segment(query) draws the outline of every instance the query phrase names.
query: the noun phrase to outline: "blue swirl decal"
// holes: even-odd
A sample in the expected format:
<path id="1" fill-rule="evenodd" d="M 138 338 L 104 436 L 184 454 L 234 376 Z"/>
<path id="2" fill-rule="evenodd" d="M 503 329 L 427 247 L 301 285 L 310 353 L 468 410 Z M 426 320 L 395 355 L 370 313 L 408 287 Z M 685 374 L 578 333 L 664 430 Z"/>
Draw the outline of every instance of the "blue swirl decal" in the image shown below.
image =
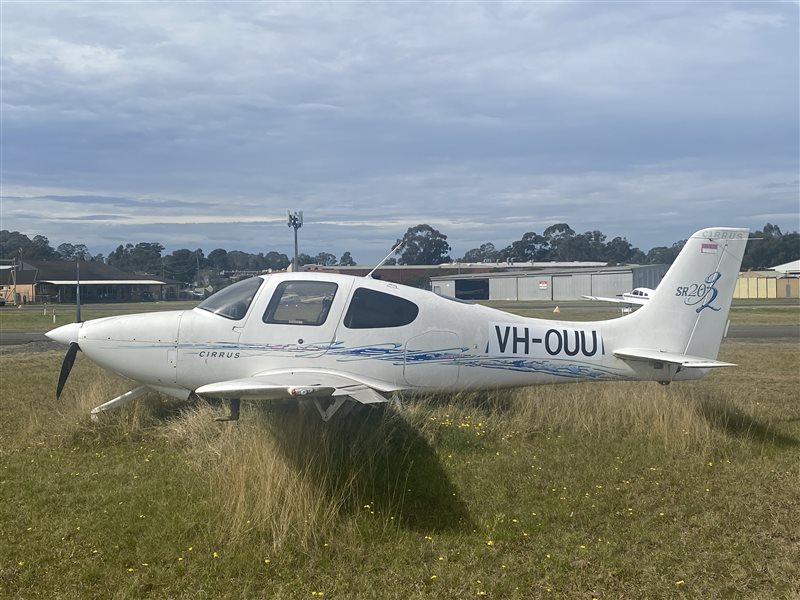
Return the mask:
<path id="1" fill-rule="evenodd" d="M 716 312 L 722 309 L 712 305 L 720 292 L 716 287 L 717 282 L 721 279 L 722 275 L 720 272 L 716 271 L 706 276 L 703 283 L 677 287 L 675 295 L 683 298 L 685 306 L 697 306 L 696 312 L 699 313 L 708 308 Z"/>

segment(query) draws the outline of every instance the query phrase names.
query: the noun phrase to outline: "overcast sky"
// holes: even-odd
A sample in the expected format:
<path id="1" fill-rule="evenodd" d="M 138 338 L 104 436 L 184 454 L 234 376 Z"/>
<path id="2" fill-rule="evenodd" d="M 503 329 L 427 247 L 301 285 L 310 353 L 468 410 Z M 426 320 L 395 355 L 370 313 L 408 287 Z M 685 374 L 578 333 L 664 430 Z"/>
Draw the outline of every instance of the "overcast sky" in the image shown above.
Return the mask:
<path id="1" fill-rule="evenodd" d="M 358 263 L 377 262 L 409 226 L 427 222 L 448 235 L 454 257 L 489 240 L 499 247 L 561 221 L 579 232 L 598 229 L 610 236 L 624 236 L 641 249 L 670 244 L 707 225 L 762 227 L 768 220 L 786 230 L 799 229 L 798 4 L 794 2 L 348 3 L 106 3 L 5 1 L 2 5 L 2 228 L 47 236 L 54 247 L 63 242 L 86 243 L 93 253 L 107 253 L 121 243 L 159 240 L 170 251 L 182 247 L 292 253 L 286 209 L 304 210 L 301 252 L 351 252 Z"/>

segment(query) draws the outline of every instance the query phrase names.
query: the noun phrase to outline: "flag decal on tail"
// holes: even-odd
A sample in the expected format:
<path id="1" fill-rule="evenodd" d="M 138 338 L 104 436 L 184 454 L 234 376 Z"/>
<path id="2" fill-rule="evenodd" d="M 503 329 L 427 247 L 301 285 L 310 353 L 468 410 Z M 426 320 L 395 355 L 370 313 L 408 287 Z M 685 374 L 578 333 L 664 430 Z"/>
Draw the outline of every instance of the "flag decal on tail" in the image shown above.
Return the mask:
<path id="1" fill-rule="evenodd" d="M 701 253 L 712 254 L 717 254 L 719 246 L 713 242 L 704 242 L 701 246 Z"/>

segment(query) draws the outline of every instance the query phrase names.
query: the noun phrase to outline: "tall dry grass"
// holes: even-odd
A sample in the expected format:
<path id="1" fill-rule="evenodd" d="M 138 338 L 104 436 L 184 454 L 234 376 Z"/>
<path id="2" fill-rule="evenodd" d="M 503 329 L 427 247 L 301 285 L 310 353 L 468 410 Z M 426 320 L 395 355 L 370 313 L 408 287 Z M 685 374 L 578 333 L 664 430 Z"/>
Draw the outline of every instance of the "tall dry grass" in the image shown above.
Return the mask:
<path id="1" fill-rule="evenodd" d="M 410 431 L 405 421 L 393 413 L 380 410 L 360 410 L 346 418 L 325 424 L 310 406 L 287 408 L 270 412 L 247 406 L 239 423 L 222 424 L 212 421 L 219 410 L 200 404 L 170 422 L 167 436 L 185 445 L 190 462 L 197 470 L 206 474 L 224 535 L 229 542 L 243 542 L 252 535 L 268 539 L 275 548 L 290 542 L 297 547 L 304 548 L 325 543 L 341 524 L 362 511 L 380 515 L 382 532 L 392 531 L 400 522 L 403 514 L 404 492 L 419 438 Z"/>
<path id="2" fill-rule="evenodd" d="M 55 391 L 58 369 L 62 359 L 61 353 L 38 353 L 0 356 L 0 394 L 6 401 L 3 406 L 3 417 L 10 426 L 8 443 L 56 447 L 95 442 L 107 443 L 139 436 L 160 422 L 170 404 L 160 395 L 155 393 L 148 394 L 120 410 L 107 412 L 98 423 L 91 423 L 89 415 L 94 407 L 134 388 L 137 384 L 103 370 L 79 354 L 71 375 L 60 398 L 56 400 Z"/>
<path id="3" fill-rule="evenodd" d="M 501 435 L 536 435 L 545 432 L 567 432 L 594 439 L 634 436 L 668 453 L 703 452 L 723 447 L 731 435 L 768 437 L 770 428 L 739 409 L 734 399 L 692 386 L 662 387 L 652 383 L 554 386 L 485 393 L 467 393 L 410 400 L 402 413 L 362 409 L 324 424 L 310 406 L 267 412 L 250 405 L 238 423 L 221 425 L 212 419 L 220 411 L 200 404 L 170 422 L 168 437 L 185 445 L 190 463 L 207 477 L 223 534 L 229 542 L 244 541 L 255 535 L 278 548 L 289 542 L 301 549 L 319 545 L 350 527 L 359 527 L 358 515 L 363 511 L 380 516 L 381 532 L 391 534 L 399 524 L 412 525 L 419 514 L 448 515 L 456 520 L 468 519 L 465 508 L 457 503 L 455 489 L 437 455 L 443 423 L 480 423 L 486 442 Z M 427 496 L 418 494 L 420 487 L 439 488 Z M 442 505 L 442 498 L 453 498 L 452 504 Z M 406 492 L 414 489 L 413 499 Z"/>
<path id="4" fill-rule="evenodd" d="M 434 415 L 445 415 L 452 422 L 481 419 L 488 424 L 487 435 L 492 435 L 493 425 L 513 434 L 534 435 L 541 432 L 568 432 L 595 439 L 613 437 L 636 436 L 667 450 L 683 451 L 691 447 L 699 450 L 720 445 L 731 435 L 766 440 L 774 436 L 768 417 L 763 414 L 753 414 L 752 390 L 731 388 L 722 390 L 696 383 L 680 383 L 664 387 L 652 382 L 613 382 L 542 386 L 485 392 L 463 392 L 443 397 L 421 398 L 408 405 L 407 418 L 423 429 Z"/>
<path id="5" fill-rule="evenodd" d="M 689 448 L 705 449 L 720 441 L 721 432 L 717 425 L 705 417 L 713 405 L 722 414 L 732 415 L 738 412 L 735 401 L 687 386 L 675 385 L 663 386 L 653 383 L 614 383 L 598 385 L 579 385 L 522 389 L 514 393 L 514 406 L 515 422 L 530 431 L 547 429 L 573 432 L 593 438 L 634 435 L 669 449 L 683 451 Z"/>

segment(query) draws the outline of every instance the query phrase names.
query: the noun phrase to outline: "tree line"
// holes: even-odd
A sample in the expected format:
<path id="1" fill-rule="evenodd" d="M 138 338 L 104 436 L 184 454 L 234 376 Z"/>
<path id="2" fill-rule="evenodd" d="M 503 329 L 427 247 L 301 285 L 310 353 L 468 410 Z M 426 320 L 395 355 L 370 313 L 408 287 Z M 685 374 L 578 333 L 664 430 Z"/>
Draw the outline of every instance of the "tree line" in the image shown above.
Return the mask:
<path id="1" fill-rule="evenodd" d="M 284 270 L 290 265 L 291 259 L 285 254 L 274 251 L 254 253 L 218 248 L 206 255 L 202 249 L 178 249 L 169 254 L 163 254 L 165 247 L 159 242 L 145 242 L 121 244 L 106 256 L 102 254 L 92 254 L 85 244 L 62 243 L 54 249 L 46 236 L 36 235 L 31 238 L 21 232 L 2 230 L 0 234 L 0 259 L 55 260 L 73 261 L 77 260 L 103 262 L 124 271 L 143 274 L 152 274 L 184 282 L 195 282 L 207 284 L 225 272 Z M 316 255 L 302 253 L 297 256 L 299 265 L 311 264 L 352 266 L 357 265 L 350 252 L 346 250 L 339 259 L 329 252 L 322 252 Z"/>
<path id="2" fill-rule="evenodd" d="M 157 242 L 145 242 L 121 244 L 107 256 L 91 253 L 85 244 L 64 243 L 53 249 L 47 237 L 38 234 L 30 238 L 21 232 L 2 230 L 0 234 L 0 259 L 101 261 L 128 272 L 153 274 L 183 282 L 195 282 L 206 285 L 227 271 L 261 271 L 286 269 L 292 260 L 285 254 L 274 251 L 254 253 L 218 248 L 205 255 L 202 249 L 178 249 L 164 256 L 164 246 Z M 671 264 L 687 240 L 678 241 L 669 246 L 657 246 L 645 252 L 635 247 L 623 237 L 609 238 L 598 230 L 576 233 L 566 222 L 549 226 L 540 233 L 526 232 L 517 240 L 500 249 L 491 242 L 486 242 L 457 258 L 458 262 L 503 263 L 561 261 L 590 261 L 611 264 Z M 767 268 L 797 259 L 800 254 L 800 235 L 797 231 L 784 234 L 777 225 L 768 223 L 752 236 L 760 239 L 749 244 L 743 262 L 742 270 Z M 433 265 L 452 262 L 447 236 L 426 223 L 409 228 L 397 244 L 402 244 L 388 264 Z M 339 257 L 326 251 L 313 256 L 303 253 L 298 256 L 299 265 L 311 264 L 353 266 L 357 263 L 347 250 Z"/>
<path id="3" fill-rule="evenodd" d="M 566 222 L 548 226 L 542 233 L 526 232 L 522 237 L 503 248 L 498 248 L 490 241 L 468 251 L 456 262 L 479 263 L 513 263 L 517 262 L 580 261 L 604 262 L 609 265 L 628 264 L 672 264 L 687 240 L 677 241 L 669 246 L 656 246 L 645 252 L 635 247 L 623 237 L 615 237 L 609 241 L 606 235 L 597 230 L 577 234 Z M 797 231 L 784 234 L 777 225 L 768 223 L 753 234 L 754 241 L 748 244 L 742 265 L 743 270 L 767 269 L 773 266 L 789 262 L 800 257 L 800 235 Z M 398 244 L 402 242 L 400 264 L 439 264 L 451 261 L 447 236 L 428 225 L 422 224 L 409 229 Z"/>

